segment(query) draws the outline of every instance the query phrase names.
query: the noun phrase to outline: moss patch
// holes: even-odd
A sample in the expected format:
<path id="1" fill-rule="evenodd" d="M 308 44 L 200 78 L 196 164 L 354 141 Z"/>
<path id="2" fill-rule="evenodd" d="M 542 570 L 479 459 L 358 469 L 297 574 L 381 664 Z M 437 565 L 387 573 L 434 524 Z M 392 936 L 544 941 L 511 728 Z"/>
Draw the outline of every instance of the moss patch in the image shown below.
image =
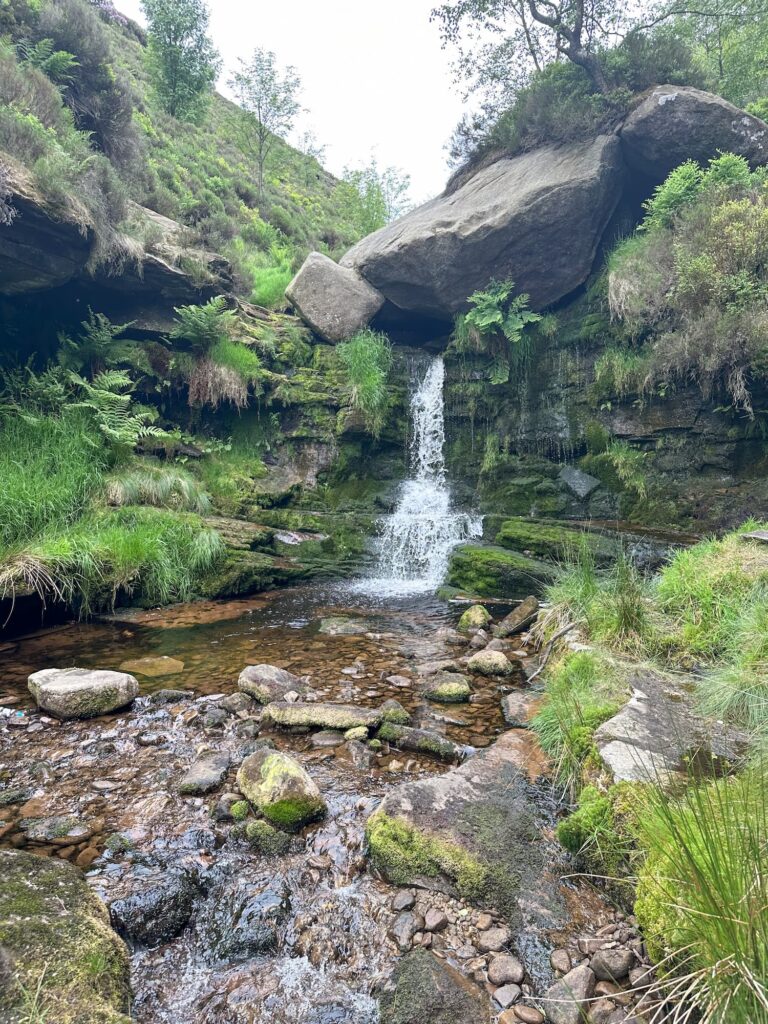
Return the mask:
<path id="1" fill-rule="evenodd" d="M 552 577 L 552 567 L 540 561 L 500 547 L 473 545 L 465 545 L 456 549 L 452 556 L 448 576 L 448 584 L 478 595 L 492 597 L 522 598 L 532 593 L 541 594 L 544 583 Z"/>
<path id="2" fill-rule="evenodd" d="M 554 523 L 537 522 L 524 518 L 514 518 L 503 521 L 496 535 L 495 540 L 496 545 L 518 552 L 528 552 L 543 559 L 560 561 L 578 544 L 586 544 L 598 563 L 606 563 L 617 557 L 621 550 L 620 543 L 612 538 Z"/>
<path id="3" fill-rule="evenodd" d="M 280 831 L 264 821 L 251 821 L 245 828 L 245 837 L 255 851 L 266 856 L 277 856 L 285 854 L 289 849 L 291 841 L 290 836 Z"/>

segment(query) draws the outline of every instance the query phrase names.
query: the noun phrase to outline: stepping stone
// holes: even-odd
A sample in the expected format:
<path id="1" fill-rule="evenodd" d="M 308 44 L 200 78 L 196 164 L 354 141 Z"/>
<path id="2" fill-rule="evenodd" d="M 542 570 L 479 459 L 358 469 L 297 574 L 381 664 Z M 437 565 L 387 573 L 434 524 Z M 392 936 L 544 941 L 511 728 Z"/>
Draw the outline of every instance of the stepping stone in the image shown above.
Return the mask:
<path id="1" fill-rule="evenodd" d="M 92 670 L 77 668 L 64 669 L 50 668 L 29 675 L 28 686 L 39 708 L 58 718 L 64 719 L 96 717 L 124 707 L 132 702 L 139 693 L 139 683 L 131 674 L 106 670 Z"/>

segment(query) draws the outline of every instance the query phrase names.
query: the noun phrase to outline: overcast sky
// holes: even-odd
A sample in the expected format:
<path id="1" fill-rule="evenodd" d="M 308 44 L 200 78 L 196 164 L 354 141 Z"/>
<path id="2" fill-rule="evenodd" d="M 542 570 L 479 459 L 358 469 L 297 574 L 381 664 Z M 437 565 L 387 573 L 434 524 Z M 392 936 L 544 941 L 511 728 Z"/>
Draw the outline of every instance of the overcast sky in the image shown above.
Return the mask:
<path id="1" fill-rule="evenodd" d="M 218 87 L 226 93 L 225 80 L 239 57 L 247 57 L 257 45 L 274 51 L 282 64 L 293 64 L 303 79 L 302 103 L 310 112 L 303 116 L 302 128 L 311 127 L 327 149 L 325 165 L 338 175 L 346 165 L 360 165 L 374 152 L 381 166 L 395 165 L 411 175 L 411 199 L 418 202 L 440 192 L 449 174 L 444 146 L 460 116 L 463 104 L 451 79 L 448 54 L 441 49 L 437 27 L 428 20 L 436 0 L 261 0 L 210 0 L 212 37 L 224 60 L 225 70 Z M 116 0 L 116 6 L 130 17 L 143 22 L 139 0 Z"/>

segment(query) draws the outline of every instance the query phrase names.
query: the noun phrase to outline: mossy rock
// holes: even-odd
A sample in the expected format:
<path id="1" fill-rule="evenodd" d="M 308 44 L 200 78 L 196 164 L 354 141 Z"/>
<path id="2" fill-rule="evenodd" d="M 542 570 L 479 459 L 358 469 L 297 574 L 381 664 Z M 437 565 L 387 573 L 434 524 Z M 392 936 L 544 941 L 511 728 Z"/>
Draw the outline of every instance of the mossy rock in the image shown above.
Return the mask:
<path id="1" fill-rule="evenodd" d="M 273 825 L 290 830 L 297 830 L 303 825 L 325 815 L 326 804 L 316 784 L 298 762 L 285 753 L 264 748 L 246 757 L 237 773 L 237 784 L 246 799 Z"/>
<path id="2" fill-rule="evenodd" d="M 502 523 L 495 537 L 495 545 L 517 552 L 529 552 L 535 556 L 552 561 L 561 561 L 583 544 L 592 552 L 598 564 L 609 564 L 620 554 L 621 544 L 619 539 L 557 523 L 547 522 L 537 522 L 523 517 L 507 519 Z"/>
<path id="3" fill-rule="evenodd" d="M 378 730 L 377 739 L 386 741 L 402 749 L 425 754 L 450 762 L 458 762 L 464 758 L 464 750 L 450 740 L 431 730 L 421 729 L 404 726 L 389 722 L 384 722 Z"/>
<path id="4" fill-rule="evenodd" d="M 492 1016 L 490 1001 L 480 989 L 449 964 L 426 951 L 414 949 L 398 962 L 391 982 L 381 997 L 381 1024 L 488 1024 Z"/>
<path id="5" fill-rule="evenodd" d="M 200 581 L 197 588 L 199 596 L 211 599 L 244 596 L 261 591 L 297 578 L 302 574 L 300 568 L 292 565 L 284 560 L 257 551 L 230 551 L 225 558 Z"/>
<path id="6" fill-rule="evenodd" d="M 543 562 L 500 547 L 475 545 L 462 545 L 452 553 L 448 576 L 449 584 L 481 596 L 507 598 L 522 598 L 533 592 L 538 595 L 542 592 L 547 581 L 553 577 L 553 567 Z"/>
<path id="7" fill-rule="evenodd" d="M 379 725 L 383 718 L 383 712 L 353 705 L 348 705 L 318 702 L 304 703 L 273 702 L 267 705 L 264 712 L 265 717 L 277 725 L 288 728 L 304 727 L 335 730 L 341 732 L 357 727 L 374 728 Z"/>
<path id="8" fill-rule="evenodd" d="M 466 609 L 462 614 L 459 620 L 457 627 L 460 631 L 468 632 L 469 630 L 486 628 L 491 621 L 491 616 L 487 609 L 481 605 L 477 604 Z"/>
<path id="9" fill-rule="evenodd" d="M 130 965 L 127 948 L 110 926 L 108 912 L 77 868 L 61 860 L 41 857 L 18 851 L 2 850 L 0 854 L 0 944 L 13 962 L 13 984 L 1 987 L 0 1010 L 8 1011 L 8 1020 L 26 1020 L 25 1001 L 20 987 L 34 994 L 39 987 L 40 1019 L 61 1024 L 129 1024 L 128 1012 L 130 1000 Z"/>
<path id="10" fill-rule="evenodd" d="M 400 725 L 408 725 L 411 721 L 411 715 L 401 703 L 395 699 L 390 698 L 381 705 L 380 710 L 382 717 L 382 721 Z M 363 737 L 357 736 L 358 740 Z"/>
<path id="11" fill-rule="evenodd" d="M 421 692 L 426 699 L 434 702 L 451 704 L 468 702 L 472 692 L 468 678 L 460 673 L 448 672 L 439 672 L 424 679 L 421 688 Z"/>
<path id="12" fill-rule="evenodd" d="M 291 842 L 291 837 L 284 832 L 277 829 L 265 821 L 257 820 L 247 824 L 245 828 L 245 837 L 255 851 L 266 856 L 280 856 L 288 852 Z"/>

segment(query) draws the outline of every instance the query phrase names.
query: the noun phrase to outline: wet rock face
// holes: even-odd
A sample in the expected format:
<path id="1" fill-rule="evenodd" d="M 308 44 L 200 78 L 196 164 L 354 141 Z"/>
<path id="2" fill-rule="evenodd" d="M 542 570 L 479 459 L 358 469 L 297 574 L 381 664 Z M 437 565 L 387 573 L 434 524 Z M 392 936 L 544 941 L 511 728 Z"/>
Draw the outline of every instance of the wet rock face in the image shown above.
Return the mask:
<path id="1" fill-rule="evenodd" d="M 28 687 L 39 708 L 58 718 L 65 719 L 95 717 L 124 707 L 131 703 L 139 693 L 139 686 L 135 677 L 123 672 L 72 668 L 68 669 L 45 669 L 29 676 Z"/>
<path id="2" fill-rule="evenodd" d="M 354 270 L 342 267 L 326 256 L 317 252 L 311 252 L 286 290 L 286 297 L 297 312 L 313 331 L 325 340 L 334 343 L 344 341 L 366 326 L 380 310 L 384 302 L 384 297 Z"/>
<path id="3" fill-rule="evenodd" d="M 218 788 L 222 783 L 230 765 L 229 753 L 223 752 L 212 752 L 201 756 L 192 764 L 179 783 L 178 792 L 183 795 L 201 795 Z"/>
<path id="4" fill-rule="evenodd" d="M 210 962 L 239 962 L 276 949 L 278 944 L 278 929 L 289 913 L 290 905 L 287 892 L 279 882 L 254 894 L 246 884 L 237 886 L 226 879 L 213 888 L 197 927 L 198 936 Z"/>
<path id="5" fill-rule="evenodd" d="M 240 675 L 238 681 L 239 690 L 249 695 L 262 704 L 283 701 L 288 693 L 303 694 L 305 686 L 301 679 L 288 671 L 272 665 L 261 664 L 246 667 Z"/>
<path id="6" fill-rule="evenodd" d="M 109 907 L 113 925 L 122 935 L 133 942 L 151 946 L 166 942 L 178 935 L 189 921 L 193 913 L 196 900 L 200 897 L 201 887 L 198 873 L 188 870 L 171 871 L 162 881 L 130 896 L 113 901 Z"/>
<path id="7" fill-rule="evenodd" d="M 620 132 L 623 151 L 630 166 L 660 181 L 676 166 L 688 159 L 704 162 L 716 156 L 719 151 L 743 155 L 754 168 L 768 162 L 768 125 L 718 96 L 693 88 L 678 86 L 658 86 L 652 90 L 629 115 Z"/>
<path id="8" fill-rule="evenodd" d="M 400 961 L 394 973 L 390 988 L 382 994 L 380 1002 L 381 1012 L 381 1024 L 486 1024 L 491 1020 L 491 1007 L 488 998 L 474 985 L 448 964 L 428 952 L 412 951 Z"/>
<path id="9" fill-rule="evenodd" d="M 342 266 L 356 270 L 400 310 L 447 319 L 465 307 L 467 295 L 486 286 L 491 278 L 514 280 L 519 291 L 528 292 L 535 307 L 546 306 L 571 292 L 588 277 L 601 235 L 620 197 L 623 173 L 619 141 L 613 136 L 602 136 L 590 142 L 546 147 L 513 158 L 504 158 L 478 172 L 453 193 L 432 200 L 358 243 L 343 257 Z"/>
<path id="10" fill-rule="evenodd" d="M 316 784 L 296 760 L 286 754 L 267 749 L 257 751 L 244 760 L 237 773 L 237 783 L 244 796 L 272 824 L 290 830 L 298 829 L 304 824 L 320 817 L 326 812 L 327 806 Z"/>
<path id="11" fill-rule="evenodd" d="M 129 980 L 129 959 L 124 944 L 110 927 L 107 910 L 91 890 L 77 868 L 56 858 L 44 858 L 13 850 L 0 850 L 0 946 L 5 952 L 5 966 L 12 960 L 14 981 L 29 992 L 35 992 L 39 984 L 49 1020 L 76 1020 L 85 1024 L 128 1024 Z M 22 1020 L 24 1000 L 23 991 L 13 985 L 0 988 L 0 1009 L 9 1011 L 9 1020 Z M 91 966 L 96 961 L 102 966 L 96 979 Z"/>

